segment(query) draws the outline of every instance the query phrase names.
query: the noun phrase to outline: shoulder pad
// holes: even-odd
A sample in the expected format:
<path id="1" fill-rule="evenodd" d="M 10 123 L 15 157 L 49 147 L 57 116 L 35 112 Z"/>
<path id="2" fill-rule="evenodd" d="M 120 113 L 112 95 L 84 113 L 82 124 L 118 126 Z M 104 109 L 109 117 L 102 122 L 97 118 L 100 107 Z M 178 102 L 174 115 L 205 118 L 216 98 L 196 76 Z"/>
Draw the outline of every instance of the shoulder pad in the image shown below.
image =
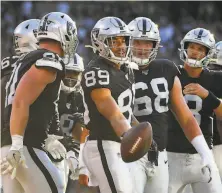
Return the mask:
<path id="1" fill-rule="evenodd" d="M 63 71 L 63 67 L 61 63 L 61 59 L 62 60 L 58 55 L 51 52 L 46 52 L 43 54 L 43 58 L 37 60 L 35 65 L 37 66 L 35 67 L 48 67 L 56 69 L 60 71 Z"/>

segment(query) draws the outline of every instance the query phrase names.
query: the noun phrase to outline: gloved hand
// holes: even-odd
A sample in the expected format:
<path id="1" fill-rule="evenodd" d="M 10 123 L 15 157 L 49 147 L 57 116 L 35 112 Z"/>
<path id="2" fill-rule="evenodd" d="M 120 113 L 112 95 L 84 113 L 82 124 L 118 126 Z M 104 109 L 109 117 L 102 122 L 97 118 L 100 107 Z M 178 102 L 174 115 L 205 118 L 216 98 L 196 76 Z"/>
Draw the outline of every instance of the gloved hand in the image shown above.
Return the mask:
<path id="1" fill-rule="evenodd" d="M 72 116 L 75 123 L 79 122 L 80 124 L 84 126 L 84 121 L 83 114 L 81 113 L 74 113 Z"/>
<path id="2" fill-rule="evenodd" d="M 70 178 L 73 180 L 77 180 L 78 178 L 78 174 L 79 176 L 78 171 L 78 166 L 79 162 L 77 158 L 76 159 L 75 151 L 74 153 L 71 149 L 67 154 L 66 158 L 67 160 L 68 165 L 71 172 Z"/>
<path id="3" fill-rule="evenodd" d="M 44 149 L 50 153 L 54 159 L 61 159 L 61 157 L 64 158 L 66 157 L 66 151 L 67 153 L 66 149 L 63 144 L 59 141 L 58 140 L 63 138 L 63 136 L 49 135 L 48 134 L 48 138 L 45 140 L 45 144 Z"/>
<path id="4" fill-rule="evenodd" d="M 206 155 L 202 157 L 202 167 L 201 171 L 203 175 L 203 181 L 209 183 L 210 183 L 212 179 L 212 175 L 211 171 L 213 170 L 217 170 L 216 164 L 214 160 L 213 155 L 211 156 L 212 155 L 208 156 Z"/>
<path id="5" fill-rule="evenodd" d="M 6 174 L 10 173 L 11 175 L 11 179 L 14 179 L 16 175 L 17 168 L 20 164 L 21 165 L 26 168 L 28 168 L 26 164 L 24 155 L 23 150 L 23 136 L 18 135 L 14 135 L 13 137 L 12 135 L 12 145 L 6 157 L 1 160 L 0 162 L 1 166 L 1 170 L 3 175 Z"/>
<path id="6" fill-rule="evenodd" d="M 155 166 L 158 166 L 158 158 L 159 154 L 158 147 L 155 141 L 153 140 L 152 139 L 152 143 L 147 155 L 148 157 L 148 159 L 150 162 L 155 164 Z"/>

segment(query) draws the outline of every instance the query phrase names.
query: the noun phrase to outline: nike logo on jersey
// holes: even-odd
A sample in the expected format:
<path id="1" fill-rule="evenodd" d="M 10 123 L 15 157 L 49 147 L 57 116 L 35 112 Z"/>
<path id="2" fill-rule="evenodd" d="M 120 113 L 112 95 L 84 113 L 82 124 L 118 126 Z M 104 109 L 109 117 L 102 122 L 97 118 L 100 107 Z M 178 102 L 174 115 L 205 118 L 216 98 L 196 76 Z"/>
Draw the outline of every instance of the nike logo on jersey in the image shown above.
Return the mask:
<path id="1" fill-rule="evenodd" d="M 167 160 L 163 162 L 165 163 L 166 165 L 168 161 L 169 160 Z"/>

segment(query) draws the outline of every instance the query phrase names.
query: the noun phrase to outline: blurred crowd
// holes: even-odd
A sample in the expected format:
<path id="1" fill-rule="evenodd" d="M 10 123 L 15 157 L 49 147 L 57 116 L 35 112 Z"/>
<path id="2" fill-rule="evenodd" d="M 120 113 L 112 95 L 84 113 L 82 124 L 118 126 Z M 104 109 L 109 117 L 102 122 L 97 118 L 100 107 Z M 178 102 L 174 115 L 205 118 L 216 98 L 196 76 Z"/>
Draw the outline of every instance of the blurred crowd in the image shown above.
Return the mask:
<path id="1" fill-rule="evenodd" d="M 158 54 L 158 58 L 169 58 L 179 64 L 179 61 L 178 49 L 180 45 L 180 41 L 189 30 L 198 27 L 202 27 L 210 30 L 214 34 L 216 41 L 222 40 L 222 13 L 220 9 L 222 6 L 222 2 L 199 2 L 157 2 L 120 1 L 105 1 L 101 2 L 97 1 L 46 1 L 30 1 L 20 2 L 18 1 L 10 2 L 1 2 L 1 50 L 1 58 L 5 57 L 13 53 L 12 40 L 12 35 L 15 28 L 22 21 L 29 19 L 40 18 L 49 12 L 56 11 L 67 13 L 72 19 L 76 21 L 78 29 L 78 35 L 80 42 L 78 48 L 78 52 L 84 59 L 86 65 L 89 61 L 93 51 L 89 48 L 85 48 L 85 45 L 90 45 L 90 32 L 97 20 L 106 16 L 116 16 L 128 23 L 133 19 L 140 16 L 148 17 L 156 23 L 158 24 L 161 37 L 161 47 Z"/>

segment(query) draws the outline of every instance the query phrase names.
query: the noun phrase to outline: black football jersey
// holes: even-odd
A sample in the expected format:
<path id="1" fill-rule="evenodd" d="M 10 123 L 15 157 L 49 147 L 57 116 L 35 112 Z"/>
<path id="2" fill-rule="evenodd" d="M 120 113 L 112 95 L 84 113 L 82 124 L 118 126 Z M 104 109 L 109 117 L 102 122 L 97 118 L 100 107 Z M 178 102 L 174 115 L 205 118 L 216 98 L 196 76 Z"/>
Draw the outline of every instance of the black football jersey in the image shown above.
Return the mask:
<path id="1" fill-rule="evenodd" d="M 147 121 L 151 123 L 153 131 L 153 137 L 157 144 L 160 151 L 166 148 L 166 140 L 168 125 L 168 113 L 169 109 L 168 105 L 169 101 L 169 94 L 173 86 L 175 77 L 178 73 L 178 70 L 174 63 L 168 60 L 164 59 L 157 59 L 152 61 L 146 69 L 142 70 L 134 70 L 135 78 L 135 88 L 136 92 L 135 97 L 135 104 L 133 113 L 139 122 Z"/>
<path id="2" fill-rule="evenodd" d="M 213 134 L 213 109 L 208 106 L 199 96 L 195 95 L 184 95 L 185 100 L 190 109 L 197 121 L 201 129 L 204 136 L 209 147 L 212 148 Z M 196 83 L 201 85 L 201 86 L 215 94 L 217 97 L 221 98 L 222 94 L 222 84 L 219 83 L 222 82 L 222 72 L 212 71 L 208 69 L 204 69 L 201 74 L 199 78 L 195 78 L 189 77 L 187 73 L 181 65 L 180 70 L 181 74 L 179 76 L 180 82 L 181 80 L 182 90 L 183 90 L 185 86 L 191 83 Z M 196 151 L 192 145 L 185 136 L 182 129 L 179 124 L 171 112 L 170 117 L 171 125 L 169 129 L 168 138 L 168 145 L 167 150 L 172 152 L 187 153 L 196 153 Z"/>
<path id="3" fill-rule="evenodd" d="M 13 71 L 11 76 L 6 86 L 6 103 L 5 116 L 7 120 L 5 122 L 2 129 L 2 141 L 1 146 L 10 145 L 11 143 L 10 128 L 9 126 L 12 102 L 15 92 L 19 82 L 24 74 L 34 65 L 38 68 L 52 68 L 56 70 L 57 74 L 56 78 L 54 82 L 50 84 L 48 84 L 44 90 L 36 100 L 30 107 L 29 112 L 29 119 L 25 130 L 24 141 L 24 145 L 32 147 L 41 148 L 44 141 L 46 139 L 48 130 L 52 121 L 53 117 L 56 113 L 57 109 L 57 102 L 59 98 L 60 84 L 65 72 L 64 64 L 59 56 L 47 50 L 43 49 L 39 49 L 31 52 L 19 58 L 17 62 L 16 67 Z"/>
<path id="4" fill-rule="evenodd" d="M 221 134 L 217 131 L 221 129 L 222 129 L 222 121 L 218 120 L 217 120 L 216 116 L 214 116 L 213 129 L 213 145 L 217 145 L 222 144 L 222 132 Z M 217 71 L 222 71 L 222 65 L 215 64 L 211 64 L 207 67 L 209 67 L 209 69 Z"/>
<path id="5" fill-rule="evenodd" d="M 75 115 L 74 117 L 73 114 L 77 113 L 81 113 L 83 116 L 84 110 L 83 103 L 83 99 L 82 94 L 83 94 L 81 89 L 77 90 L 79 91 L 74 91 L 70 93 L 68 93 L 62 90 L 60 91 L 60 95 L 58 103 L 58 109 L 59 115 L 55 115 L 58 116 L 59 116 L 59 122 L 54 121 L 50 129 L 50 134 L 54 134 L 61 135 L 61 133 L 57 133 L 58 131 L 58 127 L 60 127 L 62 132 L 67 135 L 69 136 L 71 134 L 73 126 L 75 125 L 76 121 Z"/>
<path id="6" fill-rule="evenodd" d="M 1 78 L 7 75 L 10 75 L 14 68 L 15 68 L 16 62 L 19 58 L 21 56 L 14 55 L 16 56 L 12 56 L 6 57 L 1 61 Z"/>
<path id="7" fill-rule="evenodd" d="M 5 101 L 6 89 L 5 91 L 6 84 L 8 81 L 10 77 L 11 73 L 16 66 L 16 61 L 18 60 L 19 56 L 11 56 L 4 58 L 1 62 L 1 114 L 4 115 Z M 4 116 L 2 116 L 1 119 L 1 128 L 3 127 L 4 121 Z"/>
<path id="8" fill-rule="evenodd" d="M 106 118 L 101 115 L 97 109 L 95 104 L 91 98 L 91 91 L 95 89 L 101 88 L 105 88 L 110 89 L 112 96 L 120 108 L 121 111 L 129 122 L 131 122 L 132 111 L 134 99 L 135 92 L 134 83 L 134 75 L 132 69 L 122 65 L 121 70 L 117 69 L 113 66 L 113 63 L 101 57 L 97 57 L 91 61 L 84 71 L 83 76 L 81 83 L 84 94 L 83 96 L 85 112 L 84 113 L 84 119 L 86 126 L 90 131 L 89 139 L 97 139 L 110 140 L 120 142 L 120 138 L 116 135 L 110 123 Z"/>

